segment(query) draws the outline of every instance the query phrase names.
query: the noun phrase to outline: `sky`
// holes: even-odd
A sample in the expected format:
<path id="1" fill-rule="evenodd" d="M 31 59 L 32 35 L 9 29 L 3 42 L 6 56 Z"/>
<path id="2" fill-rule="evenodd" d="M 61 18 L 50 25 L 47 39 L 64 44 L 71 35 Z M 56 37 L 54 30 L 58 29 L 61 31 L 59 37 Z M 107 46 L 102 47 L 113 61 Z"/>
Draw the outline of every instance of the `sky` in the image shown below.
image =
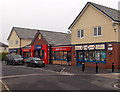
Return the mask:
<path id="1" fill-rule="evenodd" d="M 12 28 L 13 27 L 17 27 L 30 28 L 35 29 L 52 31 L 63 32 L 67 32 L 70 25 L 80 12 L 83 8 L 87 2 L 93 2 L 97 4 L 99 4 L 116 9 L 118 9 L 118 3 L 120 0 L 0 0 L 0 37 L 0 41 L 7 44 L 7 39 L 9 35 Z"/>

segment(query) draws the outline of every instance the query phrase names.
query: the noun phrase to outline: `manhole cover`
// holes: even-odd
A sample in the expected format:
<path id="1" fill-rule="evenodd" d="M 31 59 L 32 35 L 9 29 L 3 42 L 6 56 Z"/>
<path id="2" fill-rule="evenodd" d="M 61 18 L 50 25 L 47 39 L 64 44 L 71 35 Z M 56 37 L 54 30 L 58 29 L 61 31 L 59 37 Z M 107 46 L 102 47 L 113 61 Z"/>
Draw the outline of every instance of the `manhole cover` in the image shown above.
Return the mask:
<path id="1" fill-rule="evenodd" d="M 115 85 L 114 83 L 114 88 L 120 89 L 120 83 L 116 83 Z"/>

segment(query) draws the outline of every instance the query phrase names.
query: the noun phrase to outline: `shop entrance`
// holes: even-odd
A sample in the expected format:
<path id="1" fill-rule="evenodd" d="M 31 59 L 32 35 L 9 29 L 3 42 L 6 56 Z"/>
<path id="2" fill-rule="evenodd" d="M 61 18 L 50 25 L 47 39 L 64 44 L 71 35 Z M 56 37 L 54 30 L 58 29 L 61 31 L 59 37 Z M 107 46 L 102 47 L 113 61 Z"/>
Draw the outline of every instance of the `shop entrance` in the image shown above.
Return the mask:
<path id="1" fill-rule="evenodd" d="M 37 57 L 41 59 L 44 59 L 44 50 L 35 50 L 34 54 L 35 52 L 35 57 Z"/>
<path id="2" fill-rule="evenodd" d="M 76 62 L 77 66 L 82 66 L 82 62 L 84 62 L 84 51 L 77 51 L 77 59 L 76 57 L 77 61 L 76 59 L 77 63 Z"/>

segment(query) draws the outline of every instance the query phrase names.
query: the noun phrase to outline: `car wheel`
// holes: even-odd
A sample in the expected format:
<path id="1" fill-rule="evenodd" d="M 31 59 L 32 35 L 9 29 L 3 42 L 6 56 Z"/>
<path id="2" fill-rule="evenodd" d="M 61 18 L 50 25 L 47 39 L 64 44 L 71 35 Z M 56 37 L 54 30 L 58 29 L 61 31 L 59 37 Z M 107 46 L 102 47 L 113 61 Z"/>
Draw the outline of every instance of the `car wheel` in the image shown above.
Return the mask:
<path id="1" fill-rule="evenodd" d="M 6 62 L 4 63 L 7 65 L 10 63 Z"/>
<path id="2" fill-rule="evenodd" d="M 25 66 L 28 67 L 29 66 L 28 63 L 25 63 Z"/>
<path id="3" fill-rule="evenodd" d="M 13 62 L 14 67 L 15 66 L 15 62 Z"/>
<path id="4" fill-rule="evenodd" d="M 35 67 L 35 64 L 32 64 L 32 67 Z"/>

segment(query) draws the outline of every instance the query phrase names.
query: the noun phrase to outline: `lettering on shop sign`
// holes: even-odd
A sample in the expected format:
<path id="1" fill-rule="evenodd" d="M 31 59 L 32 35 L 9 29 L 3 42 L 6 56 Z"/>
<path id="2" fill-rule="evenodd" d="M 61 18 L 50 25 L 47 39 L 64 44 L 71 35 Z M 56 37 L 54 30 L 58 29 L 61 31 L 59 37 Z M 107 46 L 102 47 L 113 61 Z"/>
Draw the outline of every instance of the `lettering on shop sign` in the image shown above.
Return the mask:
<path id="1" fill-rule="evenodd" d="M 56 50 L 66 50 L 66 48 L 56 48 Z"/>
<path id="2" fill-rule="evenodd" d="M 99 44 L 101 45 L 96 45 L 96 49 L 105 49 L 105 45 L 103 44 Z"/>
<path id="3" fill-rule="evenodd" d="M 88 50 L 101 49 L 105 49 L 105 44 L 101 44 L 97 45 L 87 45 L 75 46 L 75 50 Z"/>

